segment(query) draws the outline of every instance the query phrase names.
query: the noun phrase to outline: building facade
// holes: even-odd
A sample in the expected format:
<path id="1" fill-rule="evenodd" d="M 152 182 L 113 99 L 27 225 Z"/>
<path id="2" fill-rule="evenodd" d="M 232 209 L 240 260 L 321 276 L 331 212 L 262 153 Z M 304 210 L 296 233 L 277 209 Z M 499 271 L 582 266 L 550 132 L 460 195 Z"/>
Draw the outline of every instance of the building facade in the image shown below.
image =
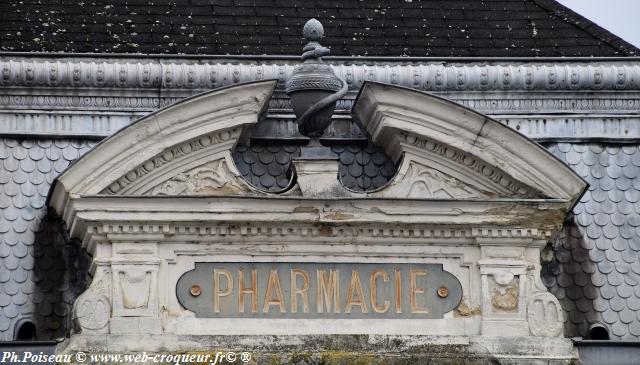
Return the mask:
<path id="1" fill-rule="evenodd" d="M 56 352 L 192 352 L 222 349 L 250 351 L 256 362 L 356 362 L 576 363 L 579 348 L 605 340 L 632 351 L 640 336 L 640 183 L 639 116 L 640 62 L 633 57 L 637 49 L 554 2 L 537 1 L 433 2 L 301 5 L 190 3 L 144 4 L 4 5 L 11 13 L 2 47 L 0 90 L 2 147 L 0 336 L 4 341 L 66 338 Z M 327 28 L 325 39 L 308 30 L 305 61 L 314 71 L 299 79 L 313 90 L 344 91 L 318 135 L 299 128 L 294 80 L 300 69 L 298 55 L 303 24 L 317 15 Z M 319 71 L 325 64 L 338 76 L 335 89 Z M 608 360 L 626 363 L 624 350 Z M 331 47 L 332 58 L 314 41 Z"/>

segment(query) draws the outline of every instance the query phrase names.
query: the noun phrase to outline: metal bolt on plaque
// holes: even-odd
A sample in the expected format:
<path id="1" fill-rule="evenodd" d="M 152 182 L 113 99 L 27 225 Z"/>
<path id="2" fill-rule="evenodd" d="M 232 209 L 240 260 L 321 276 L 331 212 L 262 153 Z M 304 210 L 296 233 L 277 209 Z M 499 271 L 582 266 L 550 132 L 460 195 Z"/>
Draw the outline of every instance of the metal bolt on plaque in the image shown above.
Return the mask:
<path id="1" fill-rule="evenodd" d="M 201 289 L 199 285 L 192 285 L 189 290 L 190 294 L 195 297 L 199 296 L 201 293 Z"/>

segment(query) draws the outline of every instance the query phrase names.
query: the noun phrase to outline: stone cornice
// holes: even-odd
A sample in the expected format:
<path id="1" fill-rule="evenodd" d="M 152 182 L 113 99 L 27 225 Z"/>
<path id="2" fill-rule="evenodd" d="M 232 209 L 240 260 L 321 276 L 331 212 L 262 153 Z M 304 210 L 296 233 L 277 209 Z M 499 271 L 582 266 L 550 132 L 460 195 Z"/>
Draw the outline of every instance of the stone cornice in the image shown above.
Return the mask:
<path id="1" fill-rule="evenodd" d="M 374 81 L 409 87 L 427 91 L 547 90 L 640 90 L 640 61 L 578 61 L 571 63 L 537 62 L 489 62 L 483 62 L 347 62 L 333 61 L 333 66 L 337 73 L 347 81 L 351 90 L 358 90 L 364 81 Z M 0 57 L 0 87 L 51 87 L 141 89 L 212 89 L 242 82 L 275 78 L 283 81 L 290 76 L 296 62 L 278 61 L 239 61 L 131 58 L 127 59 L 103 58 L 68 59 L 49 58 L 12 57 Z"/>
<path id="2" fill-rule="evenodd" d="M 264 241 L 317 240 L 332 241 L 351 238 L 393 241 L 411 241 L 429 239 L 471 240 L 478 237 L 546 239 L 554 232 L 569 206 L 569 201 L 544 199 L 518 200 L 511 199 L 466 201 L 410 199 L 380 199 L 368 198 L 330 199 L 219 197 L 141 197 L 87 196 L 70 201 L 63 218 L 68 224 L 72 236 L 81 238 L 88 247 L 102 235 L 123 235 L 138 241 L 162 239 L 169 236 L 189 236 L 196 242 L 213 238 L 242 236 Z"/>
<path id="3" fill-rule="evenodd" d="M 270 110 L 280 114 L 290 113 L 290 103 L 283 91 L 284 82 L 296 64 L 294 60 L 241 60 L 170 58 L 33 57 L 16 55 L 0 57 L 0 135 L 23 135 L 102 138 L 110 135 L 135 119 L 197 93 L 242 82 L 275 78 L 279 81 L 269 105 Z M 539 140 L 563 140 L 567 138 L 631 140 L 626 120 L 636 118 L 640 105 L 640 61 L 636 59 L 622 60 L 581 60 L 571 62 L 500 60 L 479 61 L 429 60 L 407 62 L 359 61 L 331 61 L 337 73 L 348 81 L 350 92 L 337 105 L 337 113 L 348 113 L 361 83 L 370 80 L 427 91 L 442 96 L 502 121 L 501 115 L 519 115 L 524 124 L 537 124 L 541 114 L 554 125 L 542 129 L 523 126 L 522 132 Z M 610 116 L 606 121 L 592 121 L 583 133 L 565 125 L 564 120 L 571 114 L 594 114 Z"/>

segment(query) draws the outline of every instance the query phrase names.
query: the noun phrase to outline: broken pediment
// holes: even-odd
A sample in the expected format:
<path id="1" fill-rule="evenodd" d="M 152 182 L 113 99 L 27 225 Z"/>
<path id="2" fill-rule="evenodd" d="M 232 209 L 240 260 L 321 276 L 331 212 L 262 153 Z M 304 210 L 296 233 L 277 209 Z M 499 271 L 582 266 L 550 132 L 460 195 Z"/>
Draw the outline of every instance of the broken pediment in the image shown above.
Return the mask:
<path id="1" fill-rule="evenodd" d="M 391 177 L 384 171 L 384 184 L 368 191 L 356 191 L 342 185 L 338 158 L 320 163 L 298 159 L 300 148 L 279 149 L 277 159 L 286 162 L 276 173 L 280 176 L 271 176 L 270 166 L 263 166 L 267 173 L 259 179 L 277 179 L 283 189 L 267 191 L 251 183 L 251 177 L 240 172 L 232 156 L 234 149 L 241 140 L 247 141 L 252 126 L 258 122 L 275 86 L 275 81 L 262 81 L 216 90 L 193 97 L 145 117 L 105 140 L 61 175 L 58 180 L 52 202 L 60 208 L 67 196 L 103 195 L 112 196 L 274 196 L 328 198 L 334 197 L 457 200 L 525 199 L 554 199 L 575 200 L 584 189 L 585 183 L 569 169 L 540 146 L 516 132 L 485 116 L 443 99 L 414 90 L 376 83 L 365 83 L 353 107 L 353 117 L 369 135 L 372 143 L 382 150 L 395 165 L 397 170 Z M 365 168 L 369 177 L 373 171 L 382 177 L 383 172 L 371 166 Z"/>
<path id="2" fill-rule="evenodd" d="M 439 97 L 419 91 L 390 85 L 368 82 L 363 85 L 352 111 L 353 116 L 371 137 L 373 143 L 382 147 L 393 160 L 400 164 L 397 174 L 387 187 L 375 193 L 376 196 L 395 197 L 416 197 L 418 188 L 423 191 L 422 198 L 450 199 L 493 198 L 541 199 L 545 198 L 575 200 L 580 196 L 586 185 L 583 180 L 541 146 L 515 131 L 486 116 Z"/>
<path id="3" fill-rule="evenodd" d="M 226 194 L 235 191 L 250 191 L 249 185 L 243 181 L 233 163 L 230 153 L 248 126 L 254 125 L 262 114 L 276 85 L 276 80 L 267 80 L 218 89 L 186 99 L 142 118 L 103 141 L 58 177 L 50 202 L 59 211 L 70 197 L 93 195 L 145 195 L 160 192 L 162 184 L 170 185 L 170 181 L 189 180 L 198 188 L 183 188 L 181 194 L 203 190 L 210 194 L 218 184 Z M 208 168 L 214 170 L 205 177 L 204 171 Z M 229 179 L 223 183 L 219 179 Z"/>

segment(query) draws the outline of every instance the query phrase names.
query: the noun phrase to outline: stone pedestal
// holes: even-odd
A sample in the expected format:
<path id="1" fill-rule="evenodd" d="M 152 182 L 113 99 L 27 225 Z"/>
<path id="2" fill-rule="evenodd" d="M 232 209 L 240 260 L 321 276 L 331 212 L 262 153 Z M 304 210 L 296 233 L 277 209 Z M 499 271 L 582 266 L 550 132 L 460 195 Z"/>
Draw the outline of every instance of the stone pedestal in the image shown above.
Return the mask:
<path id="1" fill-rule="evenodd" d="M 338 180 L 339 166 L 339 162 L 338 157 L 324 156 L 322 157 L 302 157 L 294 159 L 293 162 L 297 178 L 297 182 L 303 197 L 347 196 L 351 195 Z"/>

